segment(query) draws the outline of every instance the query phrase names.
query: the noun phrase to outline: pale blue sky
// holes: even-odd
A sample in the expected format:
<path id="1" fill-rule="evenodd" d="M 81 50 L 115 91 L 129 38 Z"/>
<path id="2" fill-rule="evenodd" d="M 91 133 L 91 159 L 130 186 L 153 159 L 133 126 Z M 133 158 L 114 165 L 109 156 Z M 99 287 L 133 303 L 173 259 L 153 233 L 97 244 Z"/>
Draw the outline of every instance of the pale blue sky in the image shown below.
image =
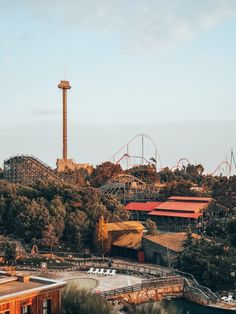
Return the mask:
<path id="1" fill-rule="evenodd" d="M 104 160 L 136 133 L 145 132 L 151 135 L 160 145 L 160 154 L 165 165 L 171 165 L 184 154 L 190 156 L 193 161 L 201 162 L 209 168 L 214 168 L 218 162 L 224 159 L 230 147 L 236 148 L 235 138 L 236 122 L 236 0 L 230 0 L 87 0 L 49 1 L 23 0 L 19 1 L 0 0 L 0 79 L 1 85 L 0 104 L 1 108 L 0 123 L 0 138 L 1 142 L 0 163 L 10 155 L 18 153 L 33 153 L 53 166 L 61 151 L 61 100 L 57 85 L 64 76 L 71 82 L 72 88 L 68 95 L 69 135 L 69 155 L 79 161 L 87 161 L 95 164 Z M 199 134 L 196 144 L 202 146 L 197 148 L 192 139 L 193 126 L 195 134 Z M 115 128 L 121 130 L 113 136 L 114 124 L 124 124 Z M 177 131 L 185 126 L 183 138 Z M 213 146 L 214 138 L 214 134 L 218 135 Z M 208 131 L 212 134 L 207 136 Z"/>

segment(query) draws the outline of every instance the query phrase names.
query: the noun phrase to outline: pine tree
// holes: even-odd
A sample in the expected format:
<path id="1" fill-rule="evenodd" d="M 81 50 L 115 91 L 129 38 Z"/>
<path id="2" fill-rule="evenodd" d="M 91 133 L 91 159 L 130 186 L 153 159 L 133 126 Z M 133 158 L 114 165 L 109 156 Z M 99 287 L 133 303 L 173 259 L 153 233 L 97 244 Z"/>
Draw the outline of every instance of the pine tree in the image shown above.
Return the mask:
<path id="1" fill-rule="evenodd" d="M 159 233 L 157 227 L 156 223 L 150 219 L 147 219 L 146 222 L 145 226 L 148 234 L 151 235 L 157 235 Z"/>
<path id="2" fill-rule="evenodd" d="M 59 240 L 57 236 L 56 235 L 54 227 L 50 224 L 49 225 L 48 224 L 42 234 L 42 244 L 46 246 L 50 247 L 51 257 L 52 255 L 52 248 L 57 244 Z"/>
<path id="3" fill-rule="evenodd" d="M 102 255 L 104 259 L 104 255 L 108 250 L 108 233 L 106 225 L 106 223 L 103 216 L 101 216 L 96 226 L 96 237 L 95 241 L 97 249 L 98 252 L 102 254 Z"/>
<path id="4" fill-rule="evenodd" d="M 185 246 L 188 247 L 192 245 L 193 243 L 192 230 L 190 224 L 187 228 L 187 233 L 186 231 L 187 238 L 185 242 Z"/>

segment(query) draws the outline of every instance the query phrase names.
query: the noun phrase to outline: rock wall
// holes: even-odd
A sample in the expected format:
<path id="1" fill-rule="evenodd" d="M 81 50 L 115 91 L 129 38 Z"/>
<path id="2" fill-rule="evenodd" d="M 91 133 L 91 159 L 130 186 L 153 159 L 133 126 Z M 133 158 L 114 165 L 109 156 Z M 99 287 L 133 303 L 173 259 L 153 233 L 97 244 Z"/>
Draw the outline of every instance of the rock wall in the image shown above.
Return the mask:
<path id="1" fill-rule="evenodd" d="M 194 294 L 190 292 L 184 292 L 184 298 L 195 303 L 203 305 L 208 305 L 209 303 L 209 301 L 205 298 L 198 294 Z"/>
<path id="2" fill-rule="evenodd" d="M 138 291 L 132 292 L 109 298 L 109 300 L 113 301 L 118 300 L 122 302 L 122 300 L 130 304 L 139 304 L 152 301 L 153 302 L 159 301 L 164 298 L 162 297 L 168 296 L 173 297 L 177 297 L 179 298 L 183 296 L 183 286 L 181 285 L 174 285 L 172 286 L 159 288 L 145 289 Z"/>

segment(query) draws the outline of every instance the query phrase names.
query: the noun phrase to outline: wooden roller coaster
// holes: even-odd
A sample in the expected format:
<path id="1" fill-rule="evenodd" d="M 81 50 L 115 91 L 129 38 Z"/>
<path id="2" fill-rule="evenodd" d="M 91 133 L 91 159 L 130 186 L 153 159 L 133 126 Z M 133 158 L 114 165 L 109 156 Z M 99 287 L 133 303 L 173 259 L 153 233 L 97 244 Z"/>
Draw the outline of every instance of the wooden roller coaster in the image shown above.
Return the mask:
<path id="1" fill-rule="evenodd" d="M 4 161 L 4 178 L 12 183 L 26 185 L 31 185 L 40 180 L 47 181 L 54 181 L 58 183 L 64 183 L 64 178 L 49 166 L 37 158 L 33 156 L 25 155 L 18 155 L 8 159 Z"/>
<path id="2" fill-rule="evenodd" d="M 127 174 L 121 174 L 111 179 L 104 185 L 99 188 L 105 194 L 110 194 L 116 196 L 121 202 L 125 204 L 131 201 L 136 202 L 144 202 L 154 200 L 158 197 L 158 190 L 154 185 L 149 185 L 143 181 L 131 175 Z"/>

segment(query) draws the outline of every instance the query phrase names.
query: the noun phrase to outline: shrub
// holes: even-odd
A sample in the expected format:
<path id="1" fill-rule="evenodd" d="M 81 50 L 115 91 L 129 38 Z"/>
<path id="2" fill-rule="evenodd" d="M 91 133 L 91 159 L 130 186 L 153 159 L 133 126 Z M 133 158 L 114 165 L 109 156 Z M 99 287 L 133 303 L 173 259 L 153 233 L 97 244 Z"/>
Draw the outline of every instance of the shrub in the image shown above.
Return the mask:
<path id="1" fill-rule="evenodd" d="M 109 304 L 107 304 L 101 296 L 97 294 L 94 294 L 87 290 L 78 290 L 77 286 L 72 285 L 68 285 L 64 290 L 62 296 L 62 309 L 61 313 L 64 314 L 73 314 L 77 313 L 82 314 L 111 314 L 113 313 L 112 308 Z"/>

